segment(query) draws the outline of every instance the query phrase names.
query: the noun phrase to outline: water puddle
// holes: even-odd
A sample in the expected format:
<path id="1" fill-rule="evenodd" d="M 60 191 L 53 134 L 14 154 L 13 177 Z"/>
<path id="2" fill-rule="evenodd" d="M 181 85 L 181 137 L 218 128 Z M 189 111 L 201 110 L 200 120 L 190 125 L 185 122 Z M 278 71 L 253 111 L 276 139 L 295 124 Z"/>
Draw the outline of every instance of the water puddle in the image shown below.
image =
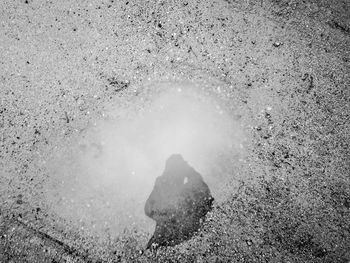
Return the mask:
<path id="1" fill-rule="evenodd" d="M 78 139 L 65 145 L 50 163 L 50 179 L 46 188 L 47 201 L 54 212 L 71 223 L 96 235 L 118 236 L 127 231 L 138 231 L 152 234 L 156 223 L 145 215 L 144 208 L 147 199 L 152 191 L 156 178 L 162 174 L 166 160 L 172 153 L 179 153 L 197 171 L 202 175 L 217 202 L 223 195 L 221 190 L 233 174 L 223 174 L 219 160 L 227 159 L 231 161 L 238 161 L 243 152 L 244 136 L 239 123 L 232 118 L 232 114 L 223 107 L 217 99 L 203 92 L 200 88 L 185 84 L 161 83 L 148 99 L 140 93 L 127 108 L 115 106 L 107 113 L 108 117 L 99 121 L 81 133 Z"/>

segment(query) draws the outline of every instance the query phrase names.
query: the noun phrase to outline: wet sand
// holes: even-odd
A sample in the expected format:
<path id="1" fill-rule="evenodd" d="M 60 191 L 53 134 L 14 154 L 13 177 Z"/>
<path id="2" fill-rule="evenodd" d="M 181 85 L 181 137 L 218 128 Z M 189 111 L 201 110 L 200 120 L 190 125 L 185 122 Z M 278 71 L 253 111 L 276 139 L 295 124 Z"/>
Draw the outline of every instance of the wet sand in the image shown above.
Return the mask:
<path id="1" fill-rule="evenodd" d="M 0 262 L 349 262 L 350 226 L 349 140 L 350 72 L 350 7 L 347 1 L 226 1 L 107 1 L 87 2 L 61 1 L 54 3 L 47 1 L 3 1 L 0 12 Z M 185 105 L 200 105 L 193 113 L 185 114 L 180 103 L 174 104 L 174 122 L 186 117 L 186 125 L 196 132 L 207 130 L 202 136 L 189 136 L 189 130 L 183 128 L 181 138 L 193 143 L 187 153 L 210 187 L 215 199 L 214 208 L 208 215 L 201 231 L 192 239 L 172 248 L 161 248 L 155 253 L 140 253 L 151 234 L 153 226 L 134 210 L 148 194 L 144 185 L 152 186 L 163 167 L 162 161 L 175 144 L 163 144 L 150 135 L 146 140 L 138 139 L 139 144 L 129 137 L 153 130 L 140 119 L 162 115 L 147 115 L 159 98 L 171 91 L 188 94 Z M 123 190 L 134 189 L 133 194 L 123 194 L 123 202 L 109 187 L 117 187 L 118 180 L 110 181 L 112 171 L 121 167 L 124 173 L 132 166 L 130 183 L 123 181 Z M 123 142 L 130 146 L 126 161 L 112 162 L 114 154 L 124 161 L 122 152 L 109 149 L 108 145 L 118 148 Z M 149 177 L 137 177 L 138 172 L 147 169 Z M 171 133 L 170 128 L 161 131 L 165 139 Z M 84 176 L 90 172 L 100 177 Z M 172 127 L 169 121 L 160 124 Z M 136 184 L 139 190 L 129 186 Z"/>

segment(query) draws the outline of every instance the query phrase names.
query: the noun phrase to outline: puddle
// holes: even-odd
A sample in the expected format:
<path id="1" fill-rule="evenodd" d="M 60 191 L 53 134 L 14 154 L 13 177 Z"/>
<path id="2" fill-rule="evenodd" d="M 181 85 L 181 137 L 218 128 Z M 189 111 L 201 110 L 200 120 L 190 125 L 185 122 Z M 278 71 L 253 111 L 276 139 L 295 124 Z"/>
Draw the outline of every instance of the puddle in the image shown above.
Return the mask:
<path id="1" fill-rule="evenodd" d="M 201 174 L 211 190 L 216 202 L 223 198 L 221 191 L 231 174 L 223 174 L 218 160 L 227 159 L 237 162 L 243 150 L 242 146 L 244 139 L 239 123 L 233 120 L 232 115 L 214 97 L 204 93 L 202 89 L 186 84 L 163 83 L 147 98 L 140 93 L 127 108 L 115 106 L 107 114 L 108 118 L 100 120 L 93 126 L 85 130 L 76 141 L 64 146 L 50 163 L 51 176 L 47 188 L 46 198 L 53 212 L 80 228 L 89 231 L 95 235 L 117 236 L 129 231 L 137 231 L 150 234 L 154 231 L 155 223 L 145 215 L 144 205 L 153 188 L 156 177 L 162 174 L 166 160 L 172 153 L 179 153 L 197 171 Z"/>

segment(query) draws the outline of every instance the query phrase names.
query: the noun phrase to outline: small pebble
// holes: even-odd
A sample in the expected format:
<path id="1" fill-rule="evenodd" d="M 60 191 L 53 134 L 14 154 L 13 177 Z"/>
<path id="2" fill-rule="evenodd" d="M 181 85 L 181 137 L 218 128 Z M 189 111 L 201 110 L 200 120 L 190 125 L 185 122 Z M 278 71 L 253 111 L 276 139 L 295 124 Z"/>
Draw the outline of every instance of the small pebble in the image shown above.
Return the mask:
<path id="1" fill-rule="evenodd" d="M 279 47 L 284 44 L 281 42 L 277 42 L 279 41 L 273 43 L 274 48 L 275 47 Z"/>

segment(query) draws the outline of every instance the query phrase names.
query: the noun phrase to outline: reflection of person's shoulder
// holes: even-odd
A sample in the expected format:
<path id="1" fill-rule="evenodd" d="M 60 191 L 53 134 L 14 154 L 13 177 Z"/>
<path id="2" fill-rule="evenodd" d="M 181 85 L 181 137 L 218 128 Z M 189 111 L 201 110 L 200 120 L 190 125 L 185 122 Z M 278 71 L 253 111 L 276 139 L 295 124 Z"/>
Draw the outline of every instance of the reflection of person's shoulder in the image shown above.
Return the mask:
<path id="1" fill-rule="evenodd" d="M 197 183 L 201 181 L 203 181 L 202 176 L 195 170 L 191 167 L 188 172 L 187 175 L 191 181 L 192 180 L 195 183 Z"/>

